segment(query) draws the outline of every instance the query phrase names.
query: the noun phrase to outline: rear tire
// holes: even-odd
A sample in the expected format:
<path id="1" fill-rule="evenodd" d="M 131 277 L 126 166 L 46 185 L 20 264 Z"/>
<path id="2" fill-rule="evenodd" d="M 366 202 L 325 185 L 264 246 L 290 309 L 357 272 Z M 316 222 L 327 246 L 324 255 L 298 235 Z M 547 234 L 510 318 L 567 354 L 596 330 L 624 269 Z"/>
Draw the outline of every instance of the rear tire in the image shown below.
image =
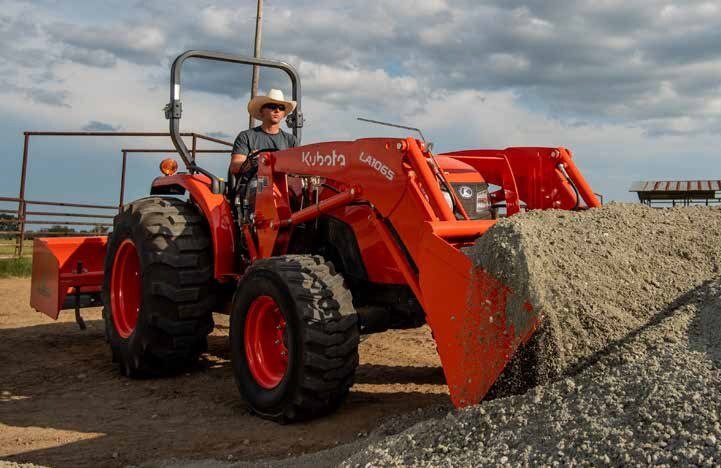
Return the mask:
<path id="1" fill-rule="evenodd" d="M 128 205 L 115 217 L 114 228 L 108 239 L 102 295 L 106 337 L 112 351 L 113 361 L 118 363 L 122 374 L 132 377 L 143 377 L 178 373 L 196 362 L 199 355 L 207 349 L 207 336 L 213 328 L 212 259 L 210 235 L 204 218 L 192 203 L 172 198 L 152 197 L 138 200 Z"/>
<path id="2" fill-rule="evenodd" d="M 234 299 L 230 323 L 230 337 L 233 369 L 238 387 L 242 395 L 258 415 L 282 423 L 308 419 L 329 413 L 337 408 L 346 397 L 353 382 L 358 361 L 359 332 L 357 315 L 353 307 L 351 293 L 344 285 L 342 276 L 320 256 L 288 255 L 256 261 L 245 273 Z M 271 353 L 287 353 L 283 359 Z"/>

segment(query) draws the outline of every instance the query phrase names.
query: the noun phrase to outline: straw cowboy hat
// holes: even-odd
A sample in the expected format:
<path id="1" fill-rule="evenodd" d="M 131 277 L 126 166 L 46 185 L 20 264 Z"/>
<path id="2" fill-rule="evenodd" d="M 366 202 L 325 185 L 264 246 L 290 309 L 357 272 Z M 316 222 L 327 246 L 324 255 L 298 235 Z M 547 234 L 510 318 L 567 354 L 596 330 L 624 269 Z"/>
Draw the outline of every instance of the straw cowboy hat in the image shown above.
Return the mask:
<path id="1" fill-rule="evenodd" d="M 249 114 L 258 120 L 262 120 L 261 109 L 263 105 L 270 103 L 281 104 L 285 106 L 285 115 L 292 113 L 296 106 L 296 101 L 285 100 L 284 96 L 282 91 L 277 89 L 271 89 L 266 96 L 256 96 L 250 100 L 247 107 Z"/>

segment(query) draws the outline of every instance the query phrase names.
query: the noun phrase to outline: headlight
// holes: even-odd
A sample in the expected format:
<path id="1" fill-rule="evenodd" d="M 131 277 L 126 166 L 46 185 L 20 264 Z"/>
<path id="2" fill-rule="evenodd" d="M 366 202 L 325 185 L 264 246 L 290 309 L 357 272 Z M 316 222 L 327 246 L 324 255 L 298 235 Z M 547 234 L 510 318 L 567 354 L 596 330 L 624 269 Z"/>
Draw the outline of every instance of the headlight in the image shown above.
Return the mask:
<path id="1" fill-rule="evenodd" d="M 446 190 L 442 190 L 443 196 L 447 203 L 450 208 L 453 209 L 454 207 L 453 201 L 451 195 Z"/>
<path id="2" fill-rule="evenodd" d="M 476 192 L 476 212 L 480 212 L 491 209 L 490 197 L 489 199 L 488 189 L 481 191 Z"/>

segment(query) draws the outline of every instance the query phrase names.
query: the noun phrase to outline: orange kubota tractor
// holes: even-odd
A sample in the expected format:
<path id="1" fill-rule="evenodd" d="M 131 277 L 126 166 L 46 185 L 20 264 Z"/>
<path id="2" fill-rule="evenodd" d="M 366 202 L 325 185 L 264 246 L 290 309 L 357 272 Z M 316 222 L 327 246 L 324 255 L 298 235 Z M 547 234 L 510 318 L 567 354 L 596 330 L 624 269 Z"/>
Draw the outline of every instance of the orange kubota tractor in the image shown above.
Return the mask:
<path id="1" fill-rule="evenodd" d="M 418 139 L 377 138 L 309 144 L 282 151 L 260 150 L 250 155 L 251 167 L 240 176 L 224 181 L 198 166 L 179 135 L 181 65 L 190 57 L 278 68 L 289 76 L 297 109 L 288 122 L 299 140 L 302 126 L 300 78 L 292 67 L 286 63 L 191 50 L 177 57 L 171 70 L 171 100 L 166 109 L 172 140 L 188 171 L 175 173 L 171 163 L 160 166 L 165 174 L 153 181 L 149 196 L 127 204 L 114 220 L 114 228 L 108 237 L 35 240 L 31 304 L 55 319 L 61 309 L 102 303 L 107 341 L 121 372 L 130 377 L 174 373 L 192 365 L 204 351 L 213 323 L 212 312 L 229 311 L 232 364 L 239 391 L 259 415 L 282 422 L 303 419 L 333 411 L 350 391 L 358 361 L 360 335 L 428 324 L 433 332 L 452 400 L 457 407 L 479 403 L 517 349 L 531 336 L 542 318 L 528 301 L 520 312 L 506 305 L 513 291 L 470 261 L 461 251 L 494 225 L 498 204 L 511 217 L 522 209 L 575 209 L 598 206 L 598 201 L 573 162 L 569 151 L 562 148 L 510 148 L 503 150 L 472 150 L 435 155 Z"/>

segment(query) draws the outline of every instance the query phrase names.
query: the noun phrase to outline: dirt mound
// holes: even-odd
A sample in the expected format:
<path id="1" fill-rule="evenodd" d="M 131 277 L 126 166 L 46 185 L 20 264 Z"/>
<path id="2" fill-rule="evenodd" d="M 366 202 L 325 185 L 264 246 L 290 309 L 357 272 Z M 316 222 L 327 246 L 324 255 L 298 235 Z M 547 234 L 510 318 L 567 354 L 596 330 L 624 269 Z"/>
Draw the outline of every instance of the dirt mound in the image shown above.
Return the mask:
<path id="1" fill-rule="evenodd" d="M 721 210 L 702 207 L 655 210 L 637 205 L 615 204 L 581 213 L 551 211 L 533 212 L 501 221 L 468 252 L 482 266 L 511 286 L 519 297 L 528 298 L 546 314 L 543 327 L 528 346 L 521 351 L 495 391 L 496 396 L 528 390 L 524 394 L 502 397 L 419 424 L 370 447 L 347 460 L 345 465 L 455 465 L 566 463 L 606 464 L 651 463 L 684 464 L 718 463 L 721 450 L 721 363 L 721 288 L 719 266 L 721 259 Z"/>
<path id="2" fill-rule="evenodd" d="M 703 341 L 700 311 L 711 304 L 716 304 L 716 316 L 721 312 L 721 286 L 717 283 L 697 289 L 689 296 L 689 302 L 672 311 L 655 325 L 646 328 L 576 376 L 532 389 L 525 394 L 497 399 L 420 423 L 400 434 L 369 447 L 344 462 L 350 466 L 479 466 L 491 464 L 530 465 L 572 464 L 599 465 L 659 464 L 674 465 L 718 465 L 721 451 L 721 427 L 719 423 L 721 386 L 721 372 L 697 341 Z"/>
<path id="3" fill-rule="evenodd" d="M 598 359 L 599 354 L 645 324 L 684 293 L 719 275 L 721 260 L 721 210 L 699 207 L 656 210 L 640 205 L 612 204 L 601 208 L 578 213 L 559 211 L 537 211 L 502 220 L 466 252 L 479 264 L 511 287 L 517 300 L 509 301 L 509 307 L 519 307 L 528 298 L 544 315 L 543 326 L 526 348 L 520 351 L 494 390 L 495 395 L 514 393 L 574 373 Z"/>

